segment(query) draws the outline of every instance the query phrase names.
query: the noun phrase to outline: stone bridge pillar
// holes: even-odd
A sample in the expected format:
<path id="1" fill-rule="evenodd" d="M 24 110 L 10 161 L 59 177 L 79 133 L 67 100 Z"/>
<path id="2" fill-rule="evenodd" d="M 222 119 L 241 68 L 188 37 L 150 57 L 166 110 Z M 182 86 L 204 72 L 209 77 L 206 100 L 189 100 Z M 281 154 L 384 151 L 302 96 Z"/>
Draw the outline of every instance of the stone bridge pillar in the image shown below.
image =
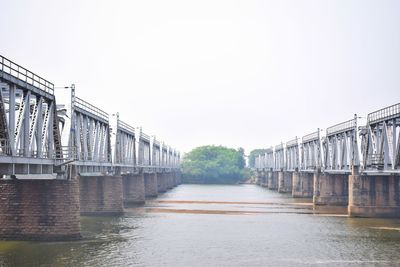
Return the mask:
<path id="1" fill-rule="evenodd" d="M 173 173 L 174 186 L 172 187 L 175 187 L 179 185 L 179 181 L 178 183 L 179 177 L 179 171 L 175 170 Z"/>
<path id="2" fill-rule="evenodd" d="M 292 176 L 293 183 L 292 186 L 292 196 L 296 198 L 312 198 L 313 196 L 313 179 L 314 173 L 307 172 L 295 171 Z"/>
<path id="3" fill-rule="evenodd" d="M 172 171 L 168 173 L 167 172 L 166 179 L 167 184 L 166 186 L 167 190 L 171 189 L 175 186 L 174 181 L 174 172 Z"/>
<path id="4" fill-rule="evenodd" d="M 0 179 L 0 239 L 17 240 L 72 240 L 81 238 L 80 231 L 79 192 L 79 184 L 77 179 L 68 180 L 54 179 L 43 180 L 35 179 Z"/>
<path id="5" fill-rule="evenodd" d="M 322 173 L 316 172 L 314 175 L 314 188 L 313 201 L 314 205 L 344 206 L 348 206 L 348 197 L 349 193 L 348 188 L 348 184 L 349 174 L 340 174 Z"/>
<path id="6" fill-rule="evenodd" d="M 123 182 L 123 199 L 125 204 L 144 204 L 145 202 L 145 179 L 144 174 L 140 172 L 141 173 L 124 175 L 122 176 Z"/>
<path id="7" fill-rule="evenodd" d="M 157 175 L 158 181 L 157 179 L 158 189 L 158 193 L 162 193 L 167 191 L 167 173 L 165 172 L 160 172 L 162 173 L 158 173 Z"/>
<path id="8" fill-rule="evenodd" d="M 144 173 L 144 177 L 145 193 L 145 197 L 148 198 L 157 197 L 158 193 L 158 179 L 156 171 L 151 173 Z"/>
<path id="9" fill-rule="evenodd" d="M 123 195 L 122 176 L 79 176 L 80 193 L 80 197 L 81 215 L 117 215 L 123 213 Z"/>
<path id="10" fill-rule="evenodd" d="M 281 193 L 292 193 L 292 172 L 286 171 L 281 171 L 279 172 L 278 173 L 278 192 Z"/>
<path id="11" fill-rule="evenodd" d="M 279 189 L 278 188 L 278 173 L 280 172 L 271 170 L 269 171 L 268 172 L 268 189 L 275 190 Z"/>
<path id="12" fill-rule="evenodd" d="M 257 170 L 255 170 L 255 182 L 257 185 L 261 185 L 260 176 L 260 172 Z"/>
<path id="13" fill-rule="evenodd" d="M 400 217 L 400 175 L 375 174 L 371 175 L 363 174 L 359 174 L 357 170 L 353 170 L 353 174 L 349 176 L 349 197 L 348 214 L 352 217 Z"/>
<path id="14" fill-rule="evenodd" d="M 264 185 L 265 181 L 265 171 L 263 170 L 257 170 L 256 173 L 256 183 L 260 186 L 266 186 Z"/>
<path id="15" fill-rule="evenodd" d="M 263 187 L 268 187 L 268 173 L 264 168 L 260 173 L 260 185 Z"/>
<path id="16" fill-rule="evenodd" d="M 177 186 L 181 184 L 182 183 L 181 178 L 181 174 L 180 170 L 177 170 L 174 172 L 175 176 L 175 185 Z"/>

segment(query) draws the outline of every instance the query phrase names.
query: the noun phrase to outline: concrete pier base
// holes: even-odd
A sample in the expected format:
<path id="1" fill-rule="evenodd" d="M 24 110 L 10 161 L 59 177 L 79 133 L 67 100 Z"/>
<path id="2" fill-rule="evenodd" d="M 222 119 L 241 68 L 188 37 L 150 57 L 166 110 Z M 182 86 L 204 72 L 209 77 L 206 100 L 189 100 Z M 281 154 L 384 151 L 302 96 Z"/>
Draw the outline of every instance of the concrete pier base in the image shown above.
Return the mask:
<path id="1" fill-rule="evenodd" d="M 79 176 L 80 194 L 80 199 L 81 215 L 118 215 L 123 213 L 123 195 L 122 176 Z"/>
<path id="2" fill-rule="evenodd" d="M 158 193 L 162 193 L 167 191 L 167 183 L 166 179 L 167 173 L 159 173 L 158 172 L 157 177 Z"/>
<path id="3" fill-rule="evenodd" d="M 157 197 L 158 193 L 158 182 L 157 173 L 145 173 L 144 176 L 145 198 L 150 198 Z"/>
<path id="4" fill-rule="evenodd" d="M 175 172 L 171 172 L 170 174 L 171 178 L 171 189 L 175 187 L 176 187 L 177 183 L 176 185 L 176 174 Z"/>
<path id="5" fill-rule="evenodd" d="M 182 176 L 180 171 L 176 171 L 177 182 L 177 186 L 181 184 L 182 184 Z"/>
<path id="6" fill-rule="evenodd" d="M 261 186 L 262 183 L 261 178 L 261 172 L 257 170 L 255 173 L 255 183 L 260 186 Z"/>
<path id="7" fill-rule="evenodd" d="M 174 181 L 174 177 L 173 172 L 169 172 L 171 173 L 166 173 L 166 188 L 167 190 L 172 189 L 175 185 Z"/>
<path id="8" fill-rule="evenodd" d="M 179 186 L 178 185 L 178 172 L 174 172 L 172 173 L 173 177 L 173 183 L 174 181 L 173 187 Z"/>
<path id="9" fill-rule="evenodd" d="M 362 175 L 358 174 L 349 176 L 349 197 L 348 214 L 352 217 L 400 217 L 400 175 Z"/>
<path id="10" fill-rule="evenodd" d="M 125 175 L 122 177 L 123 181 L 123 200 L 125 204 L 144 204 L 145 202 L 145 186 L 144 175 L 145 174 L 142 173 L 138 174 L 133 174 Z"/>
<path id="11" fill-rule="evenodd" d="M 313 201 L 314 205 L 344 206 L 348 206 L 348 184 L 349 174 L 338 174 L 318 173 L 314 173 L 314 188 Z"/>
<path id="12" fill-rule="evenodd" d="M 40 240 L 44 241 L 81 239 L 80 238 L 79 186 L 78 180 L 10 180 L 0 179 L 0 239 L 7 240 Z"/>
<path id="13" fill-rule="evenodd" d="M 278 171 L 269 171 L 268 174 L 268 189 L 275 190 L 279 189 L 278 188 Z"/>
<path id="14" fill-rule="evenodd" d="M 268 187 L 268 173 L 266 171 L 262 171 L 261 173 L 260 180 L 260 185 L 263 187 Z"/>
<path id="15" fill-rule="evenodd" d="M 292 193 L 292 172 L 282 171 L 278 173 L 278 192 L 281 193 Z"/>
<path id="16" fill-rule="evenodd" d="M 313 178 L 314 174 L 313 173 L 301 172 L 293 172 L 292 177 L 293 184 L 292 187 L 292 196 L 296 198 L 309 198 L 313 197 Z"/>

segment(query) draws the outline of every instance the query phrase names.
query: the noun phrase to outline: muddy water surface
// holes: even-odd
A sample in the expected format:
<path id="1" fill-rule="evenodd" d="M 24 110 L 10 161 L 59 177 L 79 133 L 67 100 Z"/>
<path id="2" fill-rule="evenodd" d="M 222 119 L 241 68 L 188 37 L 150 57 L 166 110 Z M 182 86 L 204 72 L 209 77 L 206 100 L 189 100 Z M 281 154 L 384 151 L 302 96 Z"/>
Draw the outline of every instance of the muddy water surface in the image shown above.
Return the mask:
<path id="1" fill-rule="evenodd" d="M 343 208 L 314 211 L 310 199 L 294 199 L 285 194 L 280 194 L 252 185 L 221 186 L 217 185 L 181 185 L 141 207 L 131 207 L 123 217 L 82 217 L 82 232 L 84 240 L 76 242 L 0 242 L 0 266 L 400 266 L 400 221 L 389 219 L 348 219 Z"/>

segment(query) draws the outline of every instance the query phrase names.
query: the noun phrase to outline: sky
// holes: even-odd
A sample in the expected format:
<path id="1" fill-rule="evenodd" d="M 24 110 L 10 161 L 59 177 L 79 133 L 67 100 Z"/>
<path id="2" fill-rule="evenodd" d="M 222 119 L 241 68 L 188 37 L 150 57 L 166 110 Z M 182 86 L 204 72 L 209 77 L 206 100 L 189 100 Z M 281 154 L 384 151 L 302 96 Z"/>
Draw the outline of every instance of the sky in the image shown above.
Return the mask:
<path id="1" fill-rule="evenodd" d="M 400 1 L 376 0 L 259 0 L 228 1 L 150 0 L 143 1 L 125 0 L 71 0 L 67 1 L 47 0 L 0 0 L 0 54 L 23 66 L 54 83 L 57 88 L 75 84 L 76 95 L 111 114 L 118 111 L 122 120 L 135 127 L 142 127 L 144 132 L 183 152 L 202 145 L 222 145 L 235 148 L 242 147 L 249 153 L 251 149 L 271 147 L 293 139 L 353 118 L 355 112 L 364 119 L 368 113 L 400 102 Z"/>

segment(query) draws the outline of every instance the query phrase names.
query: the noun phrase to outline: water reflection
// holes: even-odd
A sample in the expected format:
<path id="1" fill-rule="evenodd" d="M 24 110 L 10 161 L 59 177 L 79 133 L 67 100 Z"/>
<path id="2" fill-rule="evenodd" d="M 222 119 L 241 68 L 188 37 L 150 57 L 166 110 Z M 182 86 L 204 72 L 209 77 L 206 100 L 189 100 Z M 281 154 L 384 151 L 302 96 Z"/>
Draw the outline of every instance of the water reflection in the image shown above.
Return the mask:
<path id="1" fill-rule="evenodd" d="M 223 186 L 219 185 L 183 185 L 168 192 L 140 207 L 129 207 L 125 215 L 118 217 L 81 217 L 83 240 L 72 242 L 0 242 L 0 266 L 201 266 L 345 266 L 387 266 L 400 265 L 400 220 L 347 218 L 342 207 L 331 209 L 314 209 L 310 199 L 293 199 L 287 194 L 280 194 L 252 185 Z"/>

